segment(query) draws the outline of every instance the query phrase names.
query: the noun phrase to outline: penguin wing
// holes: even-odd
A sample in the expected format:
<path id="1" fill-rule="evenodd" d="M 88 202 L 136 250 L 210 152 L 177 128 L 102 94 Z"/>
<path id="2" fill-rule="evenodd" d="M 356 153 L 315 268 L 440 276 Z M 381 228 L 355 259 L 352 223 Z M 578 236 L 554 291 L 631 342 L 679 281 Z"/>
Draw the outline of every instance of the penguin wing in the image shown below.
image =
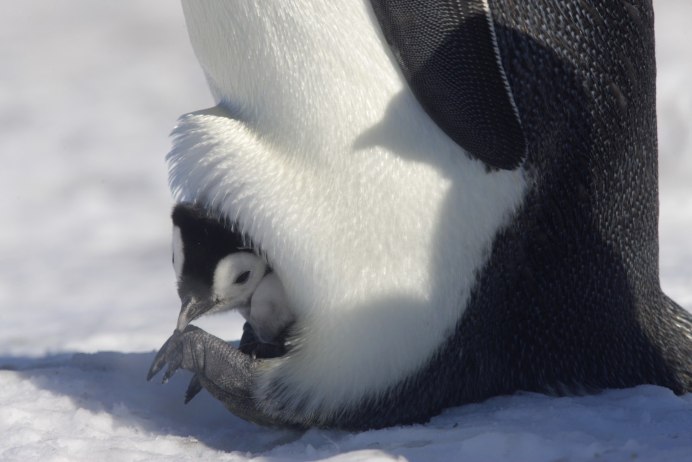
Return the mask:
<path id="1" fill-rule="evenodd" d="M 515 169 L 525 157 L 526 145 L 517 109 L 502 66 L 491 14 L 486 0 L 370 0 L 384 36 L 412 91 L 426 112 L 445 133 L 472 156 L 497 169 Z"/>

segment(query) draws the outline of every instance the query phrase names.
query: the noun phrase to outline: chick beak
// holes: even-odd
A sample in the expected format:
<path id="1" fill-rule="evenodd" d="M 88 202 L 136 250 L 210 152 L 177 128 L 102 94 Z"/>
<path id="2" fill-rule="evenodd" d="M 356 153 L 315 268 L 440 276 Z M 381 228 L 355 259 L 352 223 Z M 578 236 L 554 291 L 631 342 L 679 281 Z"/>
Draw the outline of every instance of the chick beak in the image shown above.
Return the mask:
<path id="1" fill-rule="evenodd" d="M 200 317 L 213 308 L 215 304 L 211 300 L 205 299 L 199 300 L 189 297 L 183 300 L 181 308 L 177 322 L 176 331 L 182 332 L 190 322 Z"/>

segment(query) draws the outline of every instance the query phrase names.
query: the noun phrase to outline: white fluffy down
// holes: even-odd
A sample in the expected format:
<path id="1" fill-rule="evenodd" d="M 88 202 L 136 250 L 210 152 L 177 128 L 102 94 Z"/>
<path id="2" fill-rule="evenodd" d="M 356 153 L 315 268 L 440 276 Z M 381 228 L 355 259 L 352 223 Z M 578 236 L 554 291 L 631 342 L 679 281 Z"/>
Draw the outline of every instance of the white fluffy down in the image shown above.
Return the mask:
<path id="1" fill-rule="evenodd" d="M 233 309 L 240 305 L 247 305 L 260 282 L 264 276 L 266 269 L 266 264 L 261 258 L 250 252 L 236 252 L 226 256 L 219 261 L 214 271 L 212 289 L 214 299 L 220 302 L 220 310 Z M 239 283 L 238 278 L 245 273 L 249 273 L 246 279 Z"/>
<path id="2" fill-rule="evenodd" d="M 294 321 L 293 313 L 288 304 L 286 299 L 286 295 L 280 280 L 275 273 L 270 273 L 263 278 L 252 296 L 250 312 L 246 318 L 252 326 L 255 333 L 262 342 L 269 343 L 275 343 L 284 329 Z"/>
<path id="3" fill-rule="evenodd" d="M 406 87 L 388 51 L 366 1 L 309 0 L 282 2 L 196 0 L 182 2 L 192 43 L 220 107 L 184 116 L 175 132 L 175 145 L 169 156 L 172 188 L 178 200 L 198 201 L 220 210 L 263 248 L 282 283 L 296 318 L 294 349 L 287 357 L 271 360 L 260 378 L 258 397 L 277 379 L 285 384 L 287 402 L 302 396 L 310 397 L 304 412 L 334 412 L 366 395 L 383 391 L 423 365 L 441 344 L 464 311 L 476 272 L 484 264 L 493 235 L 507 222 L 521 200 L 527 185 L 524 171 L 487 172 L 482 162 L 472 160 L 434 125 Z"/>
<path id="4" fill-rule="evenodd" d="M 269 343 L 276 343 L 279 336 L 294 319 L 293 313 L 287 301 L 285 292 L 280 280 L 274 272 L 266 274 L 267 266 L 262 258 L 250 252 L 235 252 L 221 259 L 217 265 L 214 272 L 212 290 L 214 299 L 220 304 L 209 312 L 213 312 L 237 309 L 252 326 L 255 333 L 262 342 Z"/>

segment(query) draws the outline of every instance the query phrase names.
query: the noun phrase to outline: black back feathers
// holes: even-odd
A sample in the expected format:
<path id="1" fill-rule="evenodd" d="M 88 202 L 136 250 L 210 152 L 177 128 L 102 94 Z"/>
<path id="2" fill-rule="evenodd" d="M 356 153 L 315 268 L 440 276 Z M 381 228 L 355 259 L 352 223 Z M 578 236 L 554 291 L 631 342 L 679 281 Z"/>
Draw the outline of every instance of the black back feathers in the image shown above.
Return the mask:
<path id="1" fill-rule="evenodd" d="M 483 0 L 370 0 L 386 39 L 412 91 L 426 112 L 448 136 L 473 156 L 481 160 L 492 168 L 515 169 L 525 157 L 526 145 L 519 118 L 500 60 L 490 13 Z"/>

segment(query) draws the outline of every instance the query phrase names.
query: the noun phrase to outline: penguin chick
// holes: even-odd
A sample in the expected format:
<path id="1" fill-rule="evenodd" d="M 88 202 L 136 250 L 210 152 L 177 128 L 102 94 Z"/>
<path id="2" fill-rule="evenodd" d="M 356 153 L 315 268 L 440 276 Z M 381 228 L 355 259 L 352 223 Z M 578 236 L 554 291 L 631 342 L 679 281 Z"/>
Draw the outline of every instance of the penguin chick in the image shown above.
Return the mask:
<path id="1" fill-rule="evenodd" d="M 206 314 L 237 309 L 248 319 L 250 309 L 250 301 L 260 283 L 270 270 L 265 261 L 246 246 L 244 237 L 208 213 L 204 208 L 191 204 L 182 203 L 175 206 L 172 216 L 173 224 L 173 264 L 177 279 L 178 291 L 182 304 L 176 326 L 176 331 L 182 331 L 192 321 Z"/>
<path id="2" fill-rule="evenodd" d="M 286 300 L 286 295 L 282 284 L 277 275 L 273 272 L 266 274 L 257 286 L 251 299 L 249 314 L 246 318 L 252 327 L 259 340 L 264 343 L 280 344 L 281 335 L 285 330 L 294 320 L 294 316 L 292 312 L 288 307 Z"/>

